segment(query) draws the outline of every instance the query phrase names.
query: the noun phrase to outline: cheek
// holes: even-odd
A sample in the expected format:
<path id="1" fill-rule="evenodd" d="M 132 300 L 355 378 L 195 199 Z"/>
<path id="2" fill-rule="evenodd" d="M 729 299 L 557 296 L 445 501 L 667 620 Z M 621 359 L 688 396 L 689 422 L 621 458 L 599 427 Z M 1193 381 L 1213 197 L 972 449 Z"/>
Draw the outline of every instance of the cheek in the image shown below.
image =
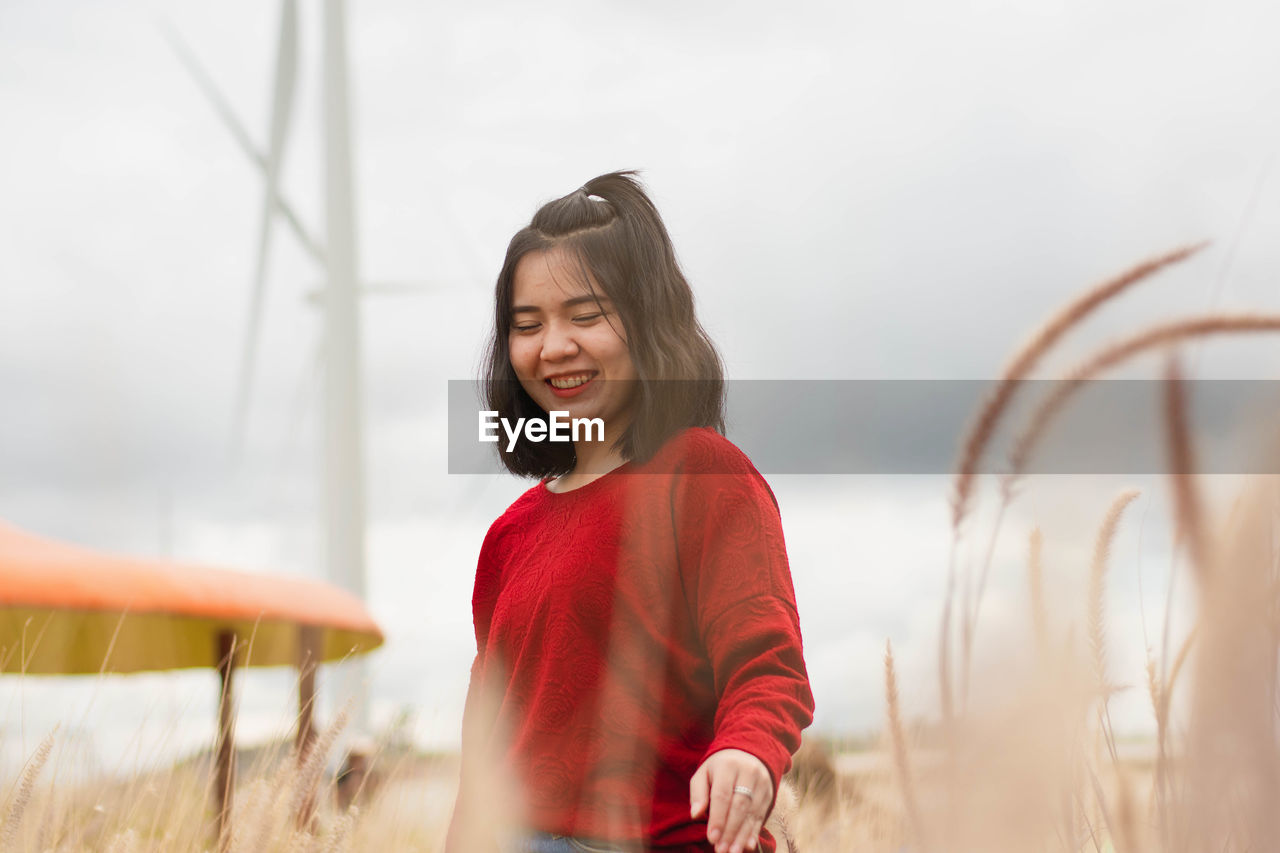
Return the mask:
<path id="1" fill-rule="evenodd" d="M 611 330 L 606 333 L 602 333 L 596 343 L 597 351 L 611 366 L 613 374 L 620 378 L 634 374 L 634 366 L 626 342 Z"/>
<path id="2" fill-rule="evenodd" d="M 628 348 L 624 343 L 619 343 L 615 357 L 615 361 L 618 367 L 617 373 L 624 378 L 634 378 L 636 374 L 635 367 Z"/>
<path id="3" fill-rule="evenodd" d="M 518 377 L 523 378 L 532 374 L 537 358 L 537 351 L 532 347 L 527 339 L 513 338 L 508 343 L 509 360 L 514 371 Z"/>

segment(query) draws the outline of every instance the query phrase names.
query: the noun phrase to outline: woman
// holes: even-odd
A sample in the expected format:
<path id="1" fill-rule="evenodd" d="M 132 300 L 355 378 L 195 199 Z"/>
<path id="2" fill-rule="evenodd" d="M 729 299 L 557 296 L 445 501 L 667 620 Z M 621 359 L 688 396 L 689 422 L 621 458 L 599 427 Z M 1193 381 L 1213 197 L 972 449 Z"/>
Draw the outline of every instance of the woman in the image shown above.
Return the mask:
<path id="1" fill-rule="evenodd" d="M 511 242 L 496 286 L 495 327 L 487 362 L 486 405 L 509 423 L 558 411 L 600 426 L 576 433 L 573 442 L 499 441 L 501 460 L 513 474 L 542 478 L 492 525 L 482 547 L 472 600 L 478 648 L 463 724 L 463 771 L 447 848 L 454 853 L 496 849 L 529 853 L 592 850 L 772 851 L 775 843 L 763 825 L 813 708 L 778 510 L 772 492 L 744 454 L 724 438 L 722 364 L 693 313 L 693 298 L 658 212 L 631 173 L 610 173 L 541 208 Z"/>

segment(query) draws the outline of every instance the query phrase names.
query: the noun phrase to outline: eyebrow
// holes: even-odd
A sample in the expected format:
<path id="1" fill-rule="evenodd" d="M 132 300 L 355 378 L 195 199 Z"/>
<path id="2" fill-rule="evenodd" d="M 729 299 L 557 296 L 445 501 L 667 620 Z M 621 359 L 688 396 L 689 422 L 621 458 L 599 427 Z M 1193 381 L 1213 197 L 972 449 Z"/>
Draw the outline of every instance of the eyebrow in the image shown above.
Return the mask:
<path id="1" fill-rule="evenodd" d="M 611 304 L 611 300 L 603 294 L 586 294 L 568 299 L 561 303 L 561 308 L 567 309 L 575 307 L 582 304 L 590 303 Z M 512 314 L 525 313 L 535 313 L 541 310 L 538 306 L 520 305 L 512 307 Z"/>

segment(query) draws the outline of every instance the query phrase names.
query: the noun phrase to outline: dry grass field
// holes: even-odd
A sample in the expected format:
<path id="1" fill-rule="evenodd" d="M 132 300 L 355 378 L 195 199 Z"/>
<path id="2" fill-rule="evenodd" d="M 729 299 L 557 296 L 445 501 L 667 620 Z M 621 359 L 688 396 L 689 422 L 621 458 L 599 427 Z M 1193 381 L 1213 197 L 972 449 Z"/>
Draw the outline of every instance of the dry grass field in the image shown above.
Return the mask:
<path id="1" fill-rule="evenodd" d="M 1280 655 L 1279 479 L 1253 478 L 1229 506 L 1210 506 L 1195 477 L 1195 443 L 1187 425 L 1185 393 L 1174 346 L 1203 336 L 1280 331 L 1280 316 L 1220 315 L 1177 319 L 1142 330 L 1081 360 L 1009 444 L 1009 472 L 1000 483 L 993 531 L 971 529 L 979 465 L 1013 399 L 1064 335 L 1117 295 L 1196 251 L 1188 248 L 1139 265 L 1066 305 L 1016 354 L 964 440 L 952 495 L 954 556 L 967 536 L 994 537 L 1039 438 L 1078 387 L 1141 353 L 1167 352 L 1162 435 L 1151 437 L 1166 446 L 1178 564 L 1194 594 L 1196 626 L 1184 637 L 1166 637 L 1147 653 L 1147 693 L 1155 737 L 1146 744 L 1117 742 L 1108 710 L 1117 686 L 1108 681 L 1109 636 L 1105 616 L 1112 543 L 1136 494 L 1124 491 L 1099 508 L 1086 595 L 1078 604 L 1083 636 L 1051 620 L 1043 589 L 1043 541 L 1037 530 L 1024 545 L 1030 637 L 1014 639 L 1033 653 L 1036 666 L 993 698 L 978 695 L 971 656 L 989 565 L 962 565 L 953 555 L 940 622 L 938 664 L 939 705 L 925 722 L 904 720 L 891 646 L 885 646 L 885 731 L 879 748 L 844 754 L 807 742 L 771 821 L 783 850 L 987 853 L 1049 851 L 1195 852 L 1280 850 L 1280 750 L 1277 673 Z M 375 783 L 347 811 L 336 808 L 325 767 L 333 737 L 323 736 L 313 754 L 300 760 L 283 749 L 245 766 L 234 800 L 233 851 L 438 851 L 453 802 L 456 761 L 382 753 L 374 766 Z M 74 788 L 43 772 L 54 743 L 47 740 L 28 760 L 23 774 L 0 787 L 0 849 L 28 851 L 179 851 L 216 849 L 205 767 L 193 762 L 121 783 Z M 298 823 L 312 797 L 318 802 L 314 820 Z"/>
<path id="2" fill-rule="evenodd" d="M 299 830 L 289 806 L 298 772 L 290 756 L 280 755 L 245 774 L 235 800 L 236 824 L 231 851 L 438 851 L 449 819 L 457 782 L 457 762 L 449 757 L 407 757 L 379 769 L 377 785 L 347 813 L 337 808 L 328 779 L 318 784 L 319 806 L 312 825 Z M 36 783 L 20 815 L 10 814 L 2 849 L 20 851 L 113 851 L 192 851 L 216 849 L 207 767 L 191 761 L 160 773 L 145 774 L 124 782 L 78 787 Z M 898 851 L 909 844 L 908 826 L 892 754 L 887 749 L 831 754 L 826 747 L 807 741 L 771 821 L 773 835 L 804 851 Z M 1141 759 L 1127 763 L 1134 796 L 1142 800 L 1150 789 L 1151 765 Z M 937 763 L 938 754 L 920 753 L 925 763 Z"/>

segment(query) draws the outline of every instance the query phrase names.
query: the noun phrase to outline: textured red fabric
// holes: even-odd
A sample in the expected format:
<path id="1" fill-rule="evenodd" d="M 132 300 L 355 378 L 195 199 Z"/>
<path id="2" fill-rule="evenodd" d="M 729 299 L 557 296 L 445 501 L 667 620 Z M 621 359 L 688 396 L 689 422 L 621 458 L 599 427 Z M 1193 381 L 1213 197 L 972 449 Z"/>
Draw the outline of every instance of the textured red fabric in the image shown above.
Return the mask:
<path id="1" fill-rule="evenodd" d="M 526 492 L 492 525 L 480 552 L 473 601 L 477 651 L 463 732 L 466 767 L 487 761 L 523 795 L 527 826 L 546 832 L 591 838 L 641 840 L 648 848 L 707 851 L 705 819 L 690 820 L 689 779 L 704 759 L 717 750 L 736 747 L 762 759 L 776 786 L 812 717 L 813 706 L 778 508 L 770 487 L 738 448 L 712 430 L 691 429 L 674 436 L 648 463 L 626 465 L 575 490 L 556 495 L 540 484 Z M 485 796 L 464 767 L 460 799 Z M 455 818 L 448 849 L 459 853 Z M 775 845 L 766 831 L 760 848 L 771 852 Z"/>

